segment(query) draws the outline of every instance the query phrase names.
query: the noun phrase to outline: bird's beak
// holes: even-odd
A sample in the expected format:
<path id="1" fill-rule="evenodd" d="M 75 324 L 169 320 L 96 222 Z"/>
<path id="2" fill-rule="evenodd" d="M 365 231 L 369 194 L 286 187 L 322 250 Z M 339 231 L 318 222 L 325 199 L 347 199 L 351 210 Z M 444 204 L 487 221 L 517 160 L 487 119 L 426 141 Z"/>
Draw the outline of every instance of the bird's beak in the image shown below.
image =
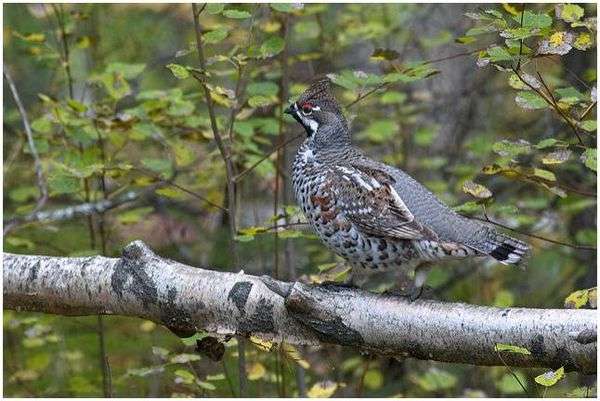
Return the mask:
<path id="1" fill-rule="evenodd" d="M 284 110 L 284 113 L 287 114 L 293 115 L 294 113 L 293 108 L 293 104 L 291 105 Z"/>

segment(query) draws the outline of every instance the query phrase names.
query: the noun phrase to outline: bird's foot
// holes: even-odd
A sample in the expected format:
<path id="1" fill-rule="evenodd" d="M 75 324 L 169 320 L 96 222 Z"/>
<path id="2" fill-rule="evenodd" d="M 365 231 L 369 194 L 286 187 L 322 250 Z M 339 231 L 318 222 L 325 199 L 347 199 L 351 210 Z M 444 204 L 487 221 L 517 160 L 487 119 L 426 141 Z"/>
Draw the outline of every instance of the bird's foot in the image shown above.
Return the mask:
<path id="1" fill-rule="evenodd" d="M 419 299 L 426 299 L 431 298 L 432 292 L 432 288 L 428 286 L 410 286 L 397 289 L 386 290 L 383 294 L 386 295 L 396 296 L 408 299 L 411 303 Z"/>
<path id="2" fill-rule="evenodd" d="M 324 281 L 319 284 L 319 286 L 328 287 L 335 287 L 351 289 L 360 288 L 356 285 L 351 281 L 340 282 L 332 281 Z"/>

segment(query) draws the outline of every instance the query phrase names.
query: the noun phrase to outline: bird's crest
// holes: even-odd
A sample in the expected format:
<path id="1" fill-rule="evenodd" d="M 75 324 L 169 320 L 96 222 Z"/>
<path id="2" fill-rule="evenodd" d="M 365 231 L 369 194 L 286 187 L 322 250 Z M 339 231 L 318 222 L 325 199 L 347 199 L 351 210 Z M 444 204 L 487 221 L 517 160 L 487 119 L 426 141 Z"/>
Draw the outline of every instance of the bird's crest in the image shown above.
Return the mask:
<path id="1" fill-rule="evenodd" d="M 306 102 L 315 103 L 319 104 L 321 108 L 336 112 L 341 114 L 341 109 L 335 98 L 331 89 L 331 80 L 327 77 L 321 77 L 313 80 L 308 88 L 303 93 L 300 97 L 297 102 L 299 106 Z"/>

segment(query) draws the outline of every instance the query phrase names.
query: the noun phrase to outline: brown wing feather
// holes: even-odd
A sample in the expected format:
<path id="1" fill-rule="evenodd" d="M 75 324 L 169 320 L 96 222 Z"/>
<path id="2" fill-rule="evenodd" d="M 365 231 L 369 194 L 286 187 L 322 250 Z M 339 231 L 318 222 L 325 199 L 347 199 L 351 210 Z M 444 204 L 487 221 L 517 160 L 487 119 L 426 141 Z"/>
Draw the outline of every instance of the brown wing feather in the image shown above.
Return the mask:
<path id="1" fill-rule="evenodd" d="M 333 191 L 336 198 L 336 203 L 347 218 L 365 233 L 373 235 L 401 239 L 436 239 L 435 233 L 417 221 L 393 187 L 394 179 L 381 170 L 359 165 L 348 165 L 346 166 L 336 166 L 332 171 L 338 184 L 334 186 Z"/>

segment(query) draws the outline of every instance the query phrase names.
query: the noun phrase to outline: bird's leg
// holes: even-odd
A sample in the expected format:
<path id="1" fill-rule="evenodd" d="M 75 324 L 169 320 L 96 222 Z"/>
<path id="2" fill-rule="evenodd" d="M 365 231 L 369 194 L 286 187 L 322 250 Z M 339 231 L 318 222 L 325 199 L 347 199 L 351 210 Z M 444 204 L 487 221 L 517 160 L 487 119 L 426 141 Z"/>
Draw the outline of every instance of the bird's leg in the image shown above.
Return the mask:
<path id="1" fill-rule="evenodd" d="M 413 277 L 408 276 L 410 275 L 402 269 L 398 275 L 398 289 L 394 290 L 386 291 L 385 294 L 390 295 L 394 295 L 409 299 L 412 302 L 422 297 L 422 295 L 429 289 L 424 285 L 431 266 L 427 261 L 418 265 L 414 270 Z"/>

